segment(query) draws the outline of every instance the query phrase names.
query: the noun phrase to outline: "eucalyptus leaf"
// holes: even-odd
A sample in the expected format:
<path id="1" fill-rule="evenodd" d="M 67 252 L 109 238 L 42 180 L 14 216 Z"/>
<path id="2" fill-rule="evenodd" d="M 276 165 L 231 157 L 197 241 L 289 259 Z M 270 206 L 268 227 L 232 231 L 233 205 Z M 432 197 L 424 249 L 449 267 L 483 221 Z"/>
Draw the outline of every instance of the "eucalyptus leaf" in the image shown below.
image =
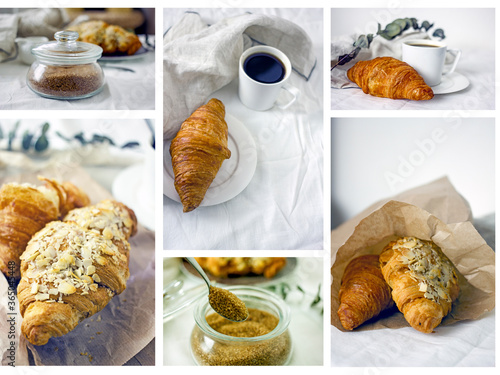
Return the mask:
<path id="1" fill-rule="evenodd" d="M 56 135 L 63 139 L 64 140 L 69 143 L 70 141 L 71 143 L 71 139 L 65 136 L 61 133 L 58 131 L 56 131 Z"/>
<path id="2" fill-rule="evenodd" d="M 358 54 L 361 49 L 360 47 L 356 47 L 351 53 L 339 56 L 337 64 L 332 68 L 332 69 L 337 65 L 343 65 L 349 62 L 355 58 Z"/>
<path id="3" fill-rule="evenodd" d="M 23 135 L 22 144 L 22 148 L 27 151 L 28 150 L 32 147 L 31 146 L 34 135 L 27 130 L 26 130 Z"/>
<path id="4" fill-rule="evenodd" d="M 20 123 L 19 119 L 14 125 L 12 129 L 9 131 L 8 138 L 8 145 L 7 149 L 8 151 L 12 151 L 12 144 L 15 137 L 20 124 Z"/>
<path id="5" fill-rule="evenodd" d="M 49 142 L 45 134 L 42 134 L 36 141 L 34 147 L 35 151 L 40 152 L 42 152 L 49 148 Z"/>
<path id="6" fill-rule="evenodd" d="M 393 21 L 393 23 L 398 25 L 401 29 L 401 32 L 406 30 L 411 26 L 411 22 L 409 18 L 401 18 Z"/>
<path id="7" fill-rule="evenodd" d="M 82 145 L 87 145 L 88 143 L 85 139 L 83 135 L 83 132 L 81 132 L 79 133 L 75 135 L 74 134 L 74 139 L 78 140 Z"/>
<path id="8" fill-rule="evenodd" d="M 419 30 L 420 29 L 420 25 L 419 27 L 418 22 L 416 18 L 410 18 L 411 24 L 412 24 L 412 28 L 415 30 Z"/>
<path id="9" fill-rule="evenodd" d="M 93 143 L 97 142 L 98 143 L 102 143 L 107 142 L 112 145 L 115 145 L 114 141 L 110 138 L 106 136 L 95 134 L 94 133 L 92 140 L 89 142 Z"/>
<path id="10" fill-rule="evenodd" d="M 435 37 L 442 39 L 446 39 L 445 34 L 443 29 L 439 28 L 440 29 L 436 29 L 433 33 L 432 36 Z"/>
<path id="11" fill-rule="evenodd" d="M 132 148 L 140 146 L 141 145 L 137 142 L 133 141 L 134 142 L 129 142 L 121 146 L 122 149 L 127 148 Z"/>
<path id="12" fill-rule="evenodd" d="M 429 23 L 431 22 L 425 21 L 423 22 L 421 27 L 425 29 L 426 33 L 431 27 L 433 27 L 434 24 Z"/>
<path id="13" fill-rule="evenodd" d="M 4 137 L 2 128 L 0 125 L 0 139 L 3 139 Z"/>
<path id="14" fill-rule="evenodd" d="M 367 35 L 360 35 L 353 45 L 354 47 L 365 48 L 369 48 L 370 45 L 373 39 L 373 34 L 369 34 Z"/>

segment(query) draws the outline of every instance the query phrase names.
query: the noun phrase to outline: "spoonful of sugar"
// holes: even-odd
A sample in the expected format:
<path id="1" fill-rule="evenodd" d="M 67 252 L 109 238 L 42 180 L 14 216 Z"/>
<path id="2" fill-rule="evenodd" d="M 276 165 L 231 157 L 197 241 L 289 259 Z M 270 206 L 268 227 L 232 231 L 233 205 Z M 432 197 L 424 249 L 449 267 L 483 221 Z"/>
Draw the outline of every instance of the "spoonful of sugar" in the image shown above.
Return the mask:
<path id="1" fill-rule="evenodd" d="M 187 257 L 185 259 L 189 262 L 202 277 L 206 283 L 209 289 L 209 296 L 208 294 L 209 303 L 213 310 L 225 318 L 232 321 L 239 322 L 246 320 L 248 317 L 248 310 L 244 302 L 231 292 L 229 290 L 213 286 L 206 274 L 194 258 Z"/>

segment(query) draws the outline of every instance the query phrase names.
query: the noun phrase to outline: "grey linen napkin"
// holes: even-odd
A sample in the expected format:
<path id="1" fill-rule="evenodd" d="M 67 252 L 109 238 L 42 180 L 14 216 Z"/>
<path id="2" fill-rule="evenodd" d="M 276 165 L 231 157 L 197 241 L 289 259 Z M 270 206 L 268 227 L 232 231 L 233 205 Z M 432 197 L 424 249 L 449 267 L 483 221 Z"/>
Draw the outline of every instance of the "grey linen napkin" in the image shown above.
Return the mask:
<path id="1" fill-rule="evenodd" d="M 246 13 L 238 16 L 226 18 L 210 26 L 205 23 L 197 13 L 187 12 L 180 21 L 169 29 L 164 36 L 163 54 L 164 102 L 164 139 L 170 139 L 175 136 L 182 123 L 195 109 L 204 104 L 211 94 L 229 83 L 238 76 L 238 63 L 241 53 L 253 44 L 265 44 L 279 49 L 289 57 L 294 71 L 307 80 L 315 67 L 316 59 L 312 52 L 312 43 L 305 31 L 295 24 L 279 17 Z"/>
<path id="2" fill-rule="evenodd" d="M 397 59 L 401 59 L 401 46 L 404 41 L 414 39 L 430 39 L 427 33 L 415 31 L 417 32 L 409 32 L 393 40 L 387 40 L 379 36 L 375 37 L 368 49 L 364 48 L 360 51 L 356 58 L 349 62 L 343 65 L 338 65 L 335 69 L 331 70 L 331 87 L 336 88 L 357 88 L 358 86 L 347 78 L 347 70 L 351 68 L 356 62 L 360 61 L 369 60 L 378 57 L 389 56 Z M 339 56 L 352 52 L 354 48 L 353 45 L 359 35 L 352 34 L 332 38 L 331 51 L 331 67 L 337 62 Z"/>
<path id="3" fill-rule="evenodd" d="M 23 10 L 15 14 L 0 14 L 0 62 L 5 62 L 16 58 L 17 54 L 17 50 L 15 41 L 16 37 L 41 36 L 45 36 L 50 39 L 54 39 L 54 33 L 62 29 L 69 19 L 64 9 L 51 8 L 45 9 L 33 9 Z"/>

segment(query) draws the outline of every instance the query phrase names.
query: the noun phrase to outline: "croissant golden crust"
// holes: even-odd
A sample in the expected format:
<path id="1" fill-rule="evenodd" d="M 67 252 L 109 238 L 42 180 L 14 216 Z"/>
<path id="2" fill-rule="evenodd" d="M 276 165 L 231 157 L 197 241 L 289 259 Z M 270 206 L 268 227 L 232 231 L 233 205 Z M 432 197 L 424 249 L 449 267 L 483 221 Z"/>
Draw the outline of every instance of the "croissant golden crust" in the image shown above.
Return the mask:
<path id="1" fill-rule="evenodd" d="M 343 327 L 348 330 L 352 330 L 368 320 L 378 315 L 383 311 L 392 308 L 394 305 L 391 295 L 391 290 L 385 281 L 381 272 L 378 255 L 363 255 L 354 259 L 349 263 L 344 272 L 339 293 L 339 298 L 340 304 L 337 313 Z"/>
<path id="2" fill-rule="evenodd" d="M 369 94 L 373 96 L 394 99 L 425 100 L 433 99 L 434 94 L 432 90 L 414 68 L 404 62 L 391 57 L 378 57 L 371 60 L 358 62 L 348 70 L 347 75 L 350 80 L 355 83 L 362 89 L 365 94 Z"/>
<path id="3" fill-rule="evenodd" d="M 66 334 L 72 330 L 84 319 L 103 309 L 114 296 L 124 291 L 129 274 L 128 266 L 130 246 L 127 239 L 135 232 L 137 224 L 135 216 L 129 208 L 118 202 L 107 200 L 94 205 L 72 211 L 61 221 L 52 221 L 33 236 L 21 257 L 21 280 L 18 287 L 19 308 L 22 316 L 21 332 L 33 345 L 45 345 L 50 338 Z"/>
<path id="4" fill-rule="evenodd" d="M 176 136 L 171 142 L 170 149 L 174 174 L 174 185 L 182 203 L 184 212 L 189 212 L 197 208 L 203 200 L 208 189 L 215 178 L 224 160 L 230 158 L 231 153 L 228 147 L 228 128 L 225 119 L 225 108 L 222 102 L 217 99 L 211 99 L 207 104 L 200 107 L 184 122 Z"/>
<path id="5" fill-rule="evenodd" d="M 70 182 L 59 182 L 40 176 L 40 180 L 46 182 L 42 187 L 29 184 L 9 183 L 3 185 L 0 190 L 0 270 L 5 274 L 18 279 L 20 275 L 20 262 L 19 258 L 25 249 L 28 242 L 35 233 L 41 229 L 48 223 L 64 216 L 67 211 L 76 207 L 81 207 L 90 203 L 88 196 Z"/>
<path id="6" fill-rule="evenodd" d="M 452 262 L 447 258 L 439 247 L 431 241 L 427 241 L 412 237 L 404 237 L 389 243 L 380 254 L 380 261 L 382 274 L 392 290 L 392 296 L 398 308 L 412 327 L 424 333 L 431 333 L 440 324 L 442 320 L 451 310 L 453 302 L 458 298 L 459 292 L 458 278 Z"/>
<path id="7" fill-rule="evenodd" d="M 116 25 L 112 25 L 100 20 L 90 20 L 70 27 L 67 29 L 79 32 L 79 41 L 99 45 L 103 50 L 103 54 L 125 53 L 128 55 L 133 55 L 141 48 L 142 44 L 138 36 L 133 33 L 126 30 L 120 26 Z"/>

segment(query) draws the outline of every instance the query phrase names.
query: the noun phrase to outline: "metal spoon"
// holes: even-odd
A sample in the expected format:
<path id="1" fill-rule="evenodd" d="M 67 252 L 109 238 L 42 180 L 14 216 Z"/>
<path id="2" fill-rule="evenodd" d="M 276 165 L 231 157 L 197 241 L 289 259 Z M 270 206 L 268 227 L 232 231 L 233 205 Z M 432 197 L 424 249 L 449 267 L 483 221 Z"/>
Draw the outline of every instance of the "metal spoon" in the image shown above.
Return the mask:
<path id="1" fill-rule="evenodd" d="M 201 276 L 208 286 L 209 292 L 209 303 L 213 310 L 225 318 L 232 321 L 239 322 L 246 320 L 248 317 L 248 310 L 243 302 L 236 295 L 225 289 L 216 287 L 212 285 L 208 277 L 197 261 L 193 258 L 185 257 L 186 261 L 190 263 L 193 267 Z"/>

